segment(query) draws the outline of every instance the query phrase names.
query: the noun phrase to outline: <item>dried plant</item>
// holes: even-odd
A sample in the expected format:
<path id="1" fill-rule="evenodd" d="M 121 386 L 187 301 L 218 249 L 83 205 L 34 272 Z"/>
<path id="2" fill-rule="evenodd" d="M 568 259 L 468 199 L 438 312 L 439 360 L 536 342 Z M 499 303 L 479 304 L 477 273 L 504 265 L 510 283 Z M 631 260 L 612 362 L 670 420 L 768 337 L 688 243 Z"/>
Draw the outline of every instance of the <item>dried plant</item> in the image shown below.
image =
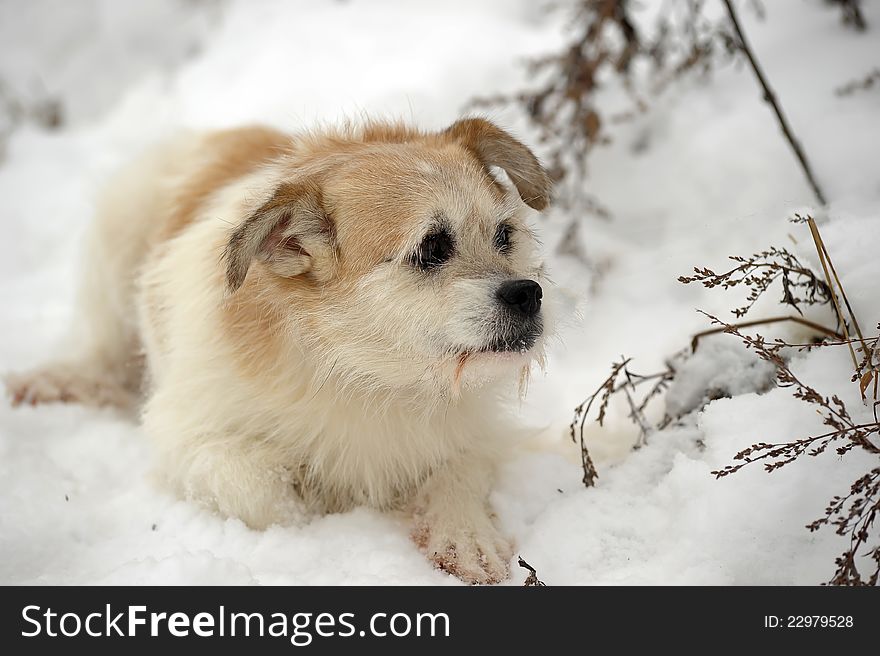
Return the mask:
<path id="1" fill-rule="evenodd" d="M 678 278 L 683 283 L 699 282 L 706 287 L 727 289 L 742 286 L 748 289 L 746 304 L 731 311 L 738 318 L 745 316 L 778 279 L 782 288 L 781 304 L 794 308 L 799 316 L 766 318 L 732 325 L 708 314 L 716 327 L 693 336 L 692 346 L 695 350 L 701 336 L 719 331 L 739 336 L 745 346 L 775 368 L 777 386 L 790 389 L 794 397 L 815 407 L 830 431 L 782 442 L 757 442 L 734 456 L 737 463 L 712 472 L 718 478 L 729 476 L 751 463 L 762 461 L 766 471 L 773 472 L 805 455 L 816 457 L 832 446 L 840 458 L 857 448 L 880 457 L 880 422 L 878 416 L 880 377 L 880 324 L 877 337 L 865 338 L 814 218 L 796 215 L 794 221 L 808 225 L 822 266 L 824 280 L 800 263 L 791 252 L 774 247 L 748 257 L 731 256 L 736 266 L 720 275 L 707 268 L 694 268 L 694 275 Z M 880 576 L 880 538 L 872 547 L 867 547 L 880 507 L 880 468 L 875 467 L 852 483 L 848 495 L 832 497 L 823 517 L 806 526 L 813 532 L 827 524 L 835 526 L 837 534 L 850 536 L 848 548 L 836 559 L 837 569 L 829 583 L 840 585 L 876 585 Z M 630 360 L 622 357 L 599 388 L 577 407 L 569 430 L 573 441 L 580 442 L 585 487 L 594 485 L 598 475 L 584 442 L 584 425 L 595 402 L 599 401 L 597 422 L 602 426 L 611 396 L 622 391 L 630 406 L 630 418 L 641 430 L 637 447 L 644 443 L 652 429 L 644 417 L 645 406 L 667 388 L 677 373 L 673 367 L 652 376 L 639 376 L 628 369 Z M 853 382 L 857 382 L 862 399 L 869 404 L 867 392 L 871 388 L 873 421 L 856 423 L 839 395 L 824 396 L 793 373 L 783 353 L 804 348 L 847 346 L 854 364 Z M 745 55 L 783 134 L 792 149 L 819 203 L 827 203 L 805 154 L 743 32 L 733 1 L 723 0 L 735 36 L 726 40 Z M 787 320 L 796 321 L 824 333 L 826 339 L 806 344 L 793 344 L 778 339 L 768 343 L 761 335 L 747 336 L 741 328 Z M 805 305 L 831 305 L 842 333 L 804 319 L 801 307 Z M 858 0 L 839 0 L 845 20 L 860 30 L 866 28 Z M 857 565 L 859 557 L 868 557 L 874 561 L 874 571 L 864 578 Z M 637 386 L 652 380 L 656 382 L 640 402 L 636 402 Z M 634 54 L 625 56 L 626 70 Z M 702 2 L 695 0 L 689 4 L 700 9 Z M 672 421 L 666 414 L 660 428 Z M 632 41 L 641 45 L 637 32 Z M 873 84 L 873 77 L 864 86 Z M 587 89 L 592 93 L 595 83 Z"/>
<path id="2" fill-rule="evenodd" d="M 476 98 L 471 107 L 518 106 L 533 125 L 544 148 L 552 178 L 558 182 L 568 177 L 575 178 L 568 194 L 556 200 L 575 205 L 586 213 L 601 206 L 581 189 L 580 183 L 586 173 L 586 160 L 593 147 L 610 142 L 609 125 L 631 119 L 649 109 L 649 98 L 667 90 L 673 82 L 691 74 L 707 76 L 716 68 L 743 55 L 757 78 L 764 100 L 771 106 L 783 135 L 791 147 L 818 201 L 825 205 L 825 196 L 768 80 L 746 38 L 733 0 L 721 0 L 727 11 L 727 19 L 715 19 L 707 10 L 708 0 L 669 0 L 663 3 L 652 26 L 635 19 L 644 6 L 633 0 L 577 0 L 568 27 L 573 34 L 558 51 L 526 62 L 526 71 L 534 83 L 532 87 L 516 92 Z M 630 95 L 631 107 L 610 114 L 599 107 L 598 91 L 617 83 Z M 840 8 L 844 22 L 861 31 L 867 28 L 859 0 L 825 0 Z M 762 20 L 765 14 L 760 0 L 751 0 L 747 5 Z M 866 88 L 875 82 L 870 76 L 863 83 Z M 645 62 L 647 67 L 636 66 L 636 62 Z"/>
<path id="3" fill-rule="evenodd" d="M 782 109 L 781 104 L 773 90 L 749 43 L 741 26 L 738 14 L 731 0 L 722 0 L 727 10 L 735 35 L 737 46 L 745 56 L 762 90 L 763 99 L 770 105 L 776 117 L 779 127 L 797 159 L 807 180 L 817 199 L 822 205 L 826 205 L 826 197 L 813 172 L 807 156 L 795 135 Z"/>
<path id="4" fill-rule="evenodd" d="M 679 281 L 686 284 L 698 282 L 707 288 L 729 289 L 739 287 L 748 289 L 746 304 L 731 311 L 737 317 L 744 317 L 758 300 L 779 280 L 782 290 L 781 303 L 792 307 L 802 316 L 802 306 L 831 304 L 833 296 L 828 285 L 786 249 L 772 247 L 749 257 L 729 256 L 738 265 L 720 274 L 706 268 L 694 267 L 694 276 L 680 276 Z M 631 359 L 623 357 L 612 365 L 611 373 L 590 396 L 574 409 L 574 416 L 569 428 L 572 440 L 580 445 L 584 485 L 589 487 L 595 484 L 598 474 L 585 443 L 584 430 L 586 422 L 594 406 L 598 402 L 596 422 L 602 427 L 612 397 L 620 393 L 624 396 L 629 407 L 628 417 L 640 431 L 634 448 L 644 445 L 651 433 L 665 428 L 683 417 L 664 414 L 659 422 L 653 425 L 646 417 L 645 411 L 649 404 L 664 393 L 675 378 L 678 363 L 686 357 L 683 351 L 667 360 L 665 370 L 645 376 L 634 372 L 629 368 Z M 735 324 L 724 324 L 720 327 L 699 332 L 692 337 L 691 350 L 696 351 L 700 339 L 710 334 L 728 331 L 729 326 L 735 329 L 785 321 L 795 321 L 840 341 L 845 338 L 838 332 L 801 317 L 773 317 Z M 653 383 L 645 392 L 644 384 Z"/>
<path id="5" fill-rule="evenodd" d="M 64 123 L 64 115 L 63 106 L 60 100 L 48 94 L 36 95 L 32 98 L 28 99 L 17 93 L 2 79 L 0 79 L 0 160 L 4 155 L 6 140 L 21 125 L 27 122 L 31 122 L 46 130 L 55 130 L 61 128 Z"/>
<path id="6" fill-rule="evenodd" d="M 546 585 L 544 582 L 538 579 L 536 570 L 520 556 L 518 562 L 519 566 L 527 570 L 529 573 L 523 584 L 524 587 L 542 587 Z"/>
<path id="7" fill-rule="evenodd" d="M 841 11 L 841 18 L 844 25 L 850 26 L 859 31 L 863 31 L 867 29 L 867 24 L 861 10 L 861 0 L 825 0 L 826 4 L 839 7 Z"/>
<path id="8" fill-rule="evenodd" d="M 538 82 L 536 87 L 519 92 L 474 99 L 473 107 L 486 107 L 511 104 L 519 106 L 537 129 L 539 141 L 545 145 L 551 176 L 558 182 L 574 171 L 578 180 L 586 174 L 586 157 L 594 146 L 611 140 L 604 125 L 631 118 L 647 110 L 648 103 L 638 89 L 633 72 L 637 60 L 648 61 L 652 70 L 648 92 L 658 93 L 666 89 L 671 82 L 691 72 L 709 73 L 720 56 L 730 58 L 734 52 L 733 39 L 726 25 L 708 20 L 703 11 L 705 0 L 674 0 L 666 4 L 650 34 L 639 30 L 633 12 L 641 8 L 639 4 L 630 0 L 578 0 L 569 23 L 574 35 L 557 53 L 527 61 L 526 65 L 529 76 Z M 598 107 L 597 93 L 611 79 L 619 80 L 630 96 L 633 108 L 605 117 Z M 584 211 L 602 207 L 591 198 Z"/>
<path id="9" fill-rule="evenodd" d="M 850 96 L 861 91 L 866 91 L 870 89 L 875 85 L 880 85 L 880 68 L 874 68 L 867 74 L 861 77 L 851 81 L 835 89 L 835 94 L 841 97 Z"/>
<path id="10" fill-rule="evenodd" d="M 792 389 L 793 397 L 813 405 L 831 431 L 778 443 L 757 442 L 733 457 L 740 463 L 712 472 L 719 478 L 735 473 L 751 462 L 764 461 L 765 471 L 772 472 L 794 461 L 804 454 L 816 457 L 833 445 L 838 456 L 843 456 L 857 447 L 875 455 L 880 455 L 880 422 L 878 418 L 878 383 L 880 379 L 880 324 L 877 337 L 866 339 L 816 223 L 812 216 L 795 214 L 793 221 L 809 227 L 824 274 L 824 289 L 813 282 L 802 283 L 809 289 L 823 289 L 805 294 L 807 302 L 832 305 L 843 334 L 817 344 L 797 345 L 778 340 L 769 343 L 759 335 L 752 337 L 741 333 L 742 325 L 733 325 L 707 315 L 722 331 L 738 336 L 747 348 L 775 367 L 778 386 Z M 849 548 L 836 559 L 837 570 L 829 583 L 839 585 L 876 584 L 880 573 L 880 541 L 863 554 L 880 506 L 876 468 L 854 481 L 847 497 L 835 496 L 826 508 L 825 516 L 807 526 L 812 532 L 827 524 L 835 525 L 838 534 L 850 536 Z M 858 382 L 861 399 L 869 404 L 867 390 L 872 387 L 872 422 L 855 423 L 843 401 L 836 395 L 824 396 L 797 377 L 781 354 L 786 349 L 847 346 L 854 365 L 853 382 Z M 856 560 L 861 554 L 873 558 L 875 568 L 865 581 L 860 574 Z M 783 279 L 784 294 L 782 302 L 797 307 L 797 300 L 790 291 L 791 283 Z M 710 287 L 716 286 L 715 278 L 703 276 L 701 280 Z M 757 286 L 762 294 L 770 284 Z M 850 328 L 856 336 L 850 340 Z M 683 283 L 693 279 L 682 278 Z"/>
<path id="11" fill-rule="evenodd" d="M 720 275 L 707 268 L 694 268 L 695 275 L 678 278 L 685 284 L 699 282 L 709 289 L 743 287 L 749 290 L 745 305 L 731 310 L 734 316 L 742 318 L 777 280 L 782 290 L 781 304 L 792 307 L 800 314 L 803 305 L 831 306 L 844 334 L 798 317 L 777 317 L 732 324 L 707 314 L 715 328 L 694 335 L 691 347 L 695 350 L 700 337 L 711 333 L 724 332 L 738 337 L 745 347 L 774 368 L 776 386 L 790 390 L 793 397 L 814 407 L 829 430 L 819 433 L 777 442 L 758 441 L 734 456 L 735 463 L 711 472 L 717 478 L 726 477 L 755 462 L 763 463 L 765 471 L 773 472 L 804 456 L 817 457 L 832 448 L 839 458 L 857 449 L 880 457 L 880 430 L 878 390 L 880 373 L 880 324 L 876 336 L 867 338 L 863 335 L 825 244 L 812 217 L 795 215 L 795 221 L 809 226 L 822 264 L 825 280 L 821 279 L 785 249 L 771 248 L 748 257 L 730 256 L 736 266 Z M 828 583 L 836 585 L 876 585 L 880 576 L 880 536 L 873 532 L 880 507 L 880 467 L 874 467 L 853 482 L 847 495 L 832 497 L 823 517 L 806 526 L 811 532 L 831 524 L 839 535 L 849 537 L 848 547 L 836 560 L 836 571 Z M 664 392 L 675 378 L 676 366 L 669 362 L 665 371 L 651 376 L 641 376 L 629 370 L 630 359 L 621 358 L 597 390 L 576 408 L 570 431 L 573 441 L 580 442 L 585 486 L 593 485 L 598 475 L 584 443 L 584 424 L 594 404 L 598 403 L 598 423 L 602 425 L 612 396 L 622 391 L 630 407 L 630 419 L 639 427 L 640 437 L 636 447 L 644 443 L 651 431 L 667 426 L 675 419 L 667 413 L 657 426 L 652 427 L 646 419 L 644 411 L 649 402 Z M 855 366 L 852 381 L 857 382 L 862 399 L 871 404 L 873 421 L 856 421 L 839 395 L 825 396 L 793 372 L 789 364 L 789 355 L 796 351 L 844 346 L 849 349 Z M 742 332 L 745 328 L 785 320 L 798 321 L 825 335 L 821 339 L 802 344 L 776 339 L 768 342 L 760 333 L 753 336 Z M 865 575 L 859 570 L 865 556 L 874 562 L 874 570 Z M 637 387 L 650 381 L 655 382 L 638 402 Z M 855 332 L 851 339 L 849 325 Z"/>
<path id="12" fill-rule="evenodd" d="M 873 381 L 873 398 L 876 404 L 878 397 L 878 380 L 880 380 L 880 354 L 875 343 L 873 347 L 869 347 L 836 269 L 816 223 L 812 216 L 795 214 L 792 222 L 806 224 L 810 230 L 824 274 L 826 283 L 831 292 L 831 298 L 845 342 L 850 352 L 855 372 L 853 380 L 861 380 L 860 388 L 863 401 L 867 399 L 865 392 L 869 383 Z M 858 349 L 854 347 L 856 340 L 850 340 L 850 325 L 857 339 Z M 856 350 L 861 350 L 862 358 L 860 362 Z M 844 306 L 849 316 L 848 322 L 844 312 Z"/>
<path id="13" fill-rule="evenodd" d="M 669 84 L 692 72 L 706 78 L 718 64 L 729 63 L 739 51 L 731 29 L 726 23 L 709 19 L 704 11 L 706 0 L 687 0 L 668 5 L 668 10 L 659 14 L 655 36 L 647 51 L 653 65 L 654 80 L 651 86 L 651 92 L 658 93 L 665 91 Z M 760 19 L 764 18 L 763 5 L 757 0 L 753 0 L 750 5 Z"/>
<path id="14" fill-rule="evenodd" d="M 762 359 L 774 365 L 776 370 L 777 386 L 784 388 L 791 388 L 793 397 L 817 406 L 817 411 L 823 418 L 823 424 L 833 429 L 829 432 L 784 443 L 757 443 L 738 453 L 733 457 L 740 463 L 711 472 L 719 478 L 734 473 L 746 465 L 759 460 L 766 460 L 764 466 L 766 471 L 771 472 L 791 462 L 804 453 L 814 457 L 823 453 L 829 445 L 841 443 L 836 449 L 838 455 L 843 455 L 853 448 L 859 446 L 872 453 L 880 455 L 880 446 L 872 441 L 875 436 L 880 437 L 880 425 L 877 421 L 858 424 L 853 421 L 843 401 L 836 395 L 829 397 L 824 396 L 793 373 L 781 352 L 794 346 L 782 340 L 768 342 L 760 335 L 751 336 L 743 334 L 737 327 L 726 323 L 708 314 L 714 324 L 723 326 L 725 332 L 739 337 L 748 350 L 752 350 Z M 826 341 L 800 348 L 815 348 L 841 345 L 841 343 Z"/>
<path id="15" fill-rule="evenodd" d="M 583 475 L 582 481 L 586 488 L 595 485 L 598 474 L 585 443 L 584 428 L 594 404 L 599 399 L 597 423 L 603 427 L 609 403 L 613 396 L 622 393 L 629 406 L 628 418 L 639 427 L 639 437 L 634 448 L 643 446 L 652 432 L 665 428 L 677 418 L 666 415 L 654 426 L 646 417 L 645 412 L 649 404 L 663 393 L 674 378 L 675 374 L 673 360 L 668 361 L 663 371 L 648 375 L 642 375 L 628 369 L 631 359 L 622 357 L 620 361 L 612 365 L 611 373 L 594 392 L 575 408 L 574 416 L 569 428 L 572 441 L 579 444 L 581 452 Z M 645 392 L 644 386 L 648 383 L 652 383 Z"/>
<path id="16" fill-rule="evenodd" d="M 880 358 L 877 353 L 880 342 L 880 325 L 877 326 L 878 336 L 866 340 L 814 218 L 796 214 L 793 221 L 809 227 L 825 277 L 824 292 L 806 296 L 808 301 L 832 305 L 843 333 L 834 340 L 806 345 L 795 345 L 778 339 L 769 344 L 760 334 L 753 337 L 741 333 L 742 325 L 733 325 L 707 315 L 722 331 L 738 336 L 747 348 L 775 367 L 778 386 L 791 388 L 793 397 L 815 406 L 825 425 L 834 430 L 779 443 L 758 442 L 733 457 L 740 463 L 712 472 L 719 478 L 735 473 L 747 464 L 764 460 L 765 471 L 772 472 L 794 461 L 804 454 L 816 457 L 833 445 L 838 456 L 843 456 L 857 447 L 875 455 L 880 455 L 880 422 L 878 418 L 878 382 L 880 378 Z M 880 571 L 880 541 L 863 554 L 880 505 L 876 468 L 853 482 L 847 497 L 835 496 L 826 509 L 825 516 L 807 526 L 812 532 L 827 524 L 835 525 L 838 534 L 850 536 L 849 548 L 836 559 L 837 570 L 829 583 L 837 585 L 876 585 Z M 800 348 L 847 346 L 854 365 L 853 382 L 858 382 L 861 398 L 869 404 L 867 390 L 872 387 L 872 422 L 855 423 L 844 403 L 837 395 L 824 396 L 794 374 L 781 354 L 785 349 Z M 875 568 L 865 581 L 860 574 L 856 560 L 861 554 L 873 558 Z M 787 284 L 782 303 L 798 305 L 791 298 Z M 850 326 L 856 337 L 850 340 Z"/>
<path id="17" fill-rule="evenodd" d="M 549 171 L 556 182 L 564 178 L 571 164 L 578 165 L 582 173 L 584 159 L 576 157 L 573 162 L 568 161 L 572 153 L 586 155 L 592 147 L 603 139 L 601 135 L 603 121 L 596 106 L 595 93 L 601 86 L 600 80 L 605 71 L 613 71 L 620 75 L 627 75 L 634 57 L 641 49 L 639 35 L 632 21 L 629 0 L 582 0 L 575 7 L 571 23 L 577 30 L 575 37 L 558 53 L 535 59 L 527 63 L 527 71 L 532 78 L 544 78 L 544 84 L 535 89 L 514 94 L 475 99 L 475 106 L 489 106 L 516 102 L 539 130 L 539 140 L 549 146 Z"/>
<path id="18" fill-rule="evenodd" d="M 874 525 L 880 509 L 880 466 L 853 482 L 847 495 L 843 497 L 834 496 L 825 511 L 825 515 L 806 526 L 811 532 L 829 524 L 835 526 L 837 535 L 849 536 L 850 540 L 849 548 L 835 560 L 837 567 L 834 577 L 828 582 L 832 585 L 864 585 L 877 586 L 880 573 L 880 544 L 871 548 L 864 555 L 874 560 L 874 571 L 868 576 L 867 580 L 863 579 L 856 563 L 856 556 L 869 539 L 869 531 Z"/>
<path id="19" fill-rule="evenodd" d="M 684 284 L 698 282 L 708 289 L 720 287 L 724 290 L 742 286 L 748 289 L 745 305 L 733 309 L 732 313 L 739 318 L 745 316 L 758 300 L 777 280 L 781 281 L 782 295 L 780 303 L 792 307 L 799 315 L 803 315 L 801 305 L 823 305 L 831 303 L 832 293 L 828 285 L 805 266 L 794 255 L 784 248 L 771 247 L 766 250 L 752 255 L 747 258 L 739 256 L 729 256 L 729 259 L 738 264 L 734 268 L 719 274 L 708 268 L 694 268 L 694 276 L 681 276 L 677 279 Z"/>
<path id="20" fill-rule="evenodd" d="M 733 456 L 737 463 L 712 472 L 717 478 L 727 477 L 754 462 L 763 462 L 765 471 L 773 472 L 793 462 L 803 455 L 817 457 L 832 446 L 839 457 L 857 448 L 880 457 L 880 423 L 877 416 L 877 403 L 874 404 L 873 421 L 859 422 L 853 420 L 844 402 L 837 395 L 825 396 L 794 374 L 782 353 L 785 349 L 841 346 L 844 342 L 830 341 L 807 345 L 795 345 L 779 340 L 768 342 L 760 335 L 751 336 L 708 314 L 713 323 L 723 327 L 725 332 L 739 337 L 747 348 L 775 367 L 778 387 L 790 388 L 793 396 L 815 407 L 830 431 L 782 442 L 757 442 Z M 835 525 L 837 534 L 849 536 L 849 547 L 836 560 L 837 569 L 829 583 L 836 585 L 876 585 L 880 574 L 880 536 L 873 536 L 877 543 L 864 552 L 880 507 L 880 468 L 874 468 L 853 482 L 848 495 L 832 497 L 823 517 L 806 526 L 812 532 L 826 525 Z M 865 579 L 861 576 L 856 559 L 865 554 L 875 562 L 874 571 Z M 868 341 L 875 350 L 880 339 L 876 337 Z"/>

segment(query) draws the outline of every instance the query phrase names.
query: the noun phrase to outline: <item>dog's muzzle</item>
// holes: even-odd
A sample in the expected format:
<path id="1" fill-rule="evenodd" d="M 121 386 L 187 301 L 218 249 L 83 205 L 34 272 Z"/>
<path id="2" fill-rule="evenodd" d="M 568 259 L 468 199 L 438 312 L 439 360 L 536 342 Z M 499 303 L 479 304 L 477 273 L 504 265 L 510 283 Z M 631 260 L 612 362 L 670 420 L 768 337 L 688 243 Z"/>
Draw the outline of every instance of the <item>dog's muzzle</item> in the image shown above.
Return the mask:
<path id="1" fill-rule="evenodd" d="M 530 349 L 543 332 L 543 323 L 540 312 L 543 293 L 540 285 L 533 280 L 521 279 L 503 282 L 497 289 L 496 297 L 502 308 L 497 337 L 483 350 L 494 352 L 524 352 Z"/>

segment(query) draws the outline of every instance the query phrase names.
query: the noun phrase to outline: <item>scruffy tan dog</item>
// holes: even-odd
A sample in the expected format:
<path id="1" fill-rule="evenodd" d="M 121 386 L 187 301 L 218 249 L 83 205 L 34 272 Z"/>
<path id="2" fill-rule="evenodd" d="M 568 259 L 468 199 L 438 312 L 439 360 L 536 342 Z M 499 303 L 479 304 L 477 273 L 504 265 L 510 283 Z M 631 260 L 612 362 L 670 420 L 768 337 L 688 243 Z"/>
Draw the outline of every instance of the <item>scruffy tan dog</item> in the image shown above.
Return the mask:
<path id="1" fill-rule="evenodd" d="M 524 203 L 540 211 L 548 204 L 550 184 L 546 173 L 526 146 L 486 120 L 471 117 L 435 134 L 400 125 L 378 122 L 293 136 L 260 126 L 181 138 L 145 156 L 110 185 L 92 234 L 79 307 L 82 319 L 61 362 L 6 379 L 14 402 L 74 401 L 135 407 L 144 394 L 143 424 L 160 455 L 160 474 L 180 493 L 257 528 L 362 504 L 411 514 L 414 540 L 438 566 L 469 582 L 495 582 L 507 577 L 512 545 L 497 529 L 488 501 L 500 441 L 509 430 L 500 396 L 526 376 L 532 363 L 540 360 L 548 319 L 541 291 L 546 284 L 533 235 L 523 221 Z M 500 178 L 504 169 L 516 192 Z"/>

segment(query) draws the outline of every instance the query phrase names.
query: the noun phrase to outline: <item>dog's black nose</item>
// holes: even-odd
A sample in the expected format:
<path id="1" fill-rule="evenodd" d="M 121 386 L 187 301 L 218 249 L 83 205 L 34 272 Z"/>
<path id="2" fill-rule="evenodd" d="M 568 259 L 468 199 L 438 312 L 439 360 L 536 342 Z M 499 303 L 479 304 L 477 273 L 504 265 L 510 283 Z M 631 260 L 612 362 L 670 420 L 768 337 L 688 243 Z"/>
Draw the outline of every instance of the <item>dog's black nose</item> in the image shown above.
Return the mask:
<path id="1" fill-rule="evenodd" d="M 541 307 L 542 289 L 536 281 L 522 279 L 503 283 L 497 290 L 497 297 L 503 304 L 527 317 L 531 317 L 538 313 Z"/>

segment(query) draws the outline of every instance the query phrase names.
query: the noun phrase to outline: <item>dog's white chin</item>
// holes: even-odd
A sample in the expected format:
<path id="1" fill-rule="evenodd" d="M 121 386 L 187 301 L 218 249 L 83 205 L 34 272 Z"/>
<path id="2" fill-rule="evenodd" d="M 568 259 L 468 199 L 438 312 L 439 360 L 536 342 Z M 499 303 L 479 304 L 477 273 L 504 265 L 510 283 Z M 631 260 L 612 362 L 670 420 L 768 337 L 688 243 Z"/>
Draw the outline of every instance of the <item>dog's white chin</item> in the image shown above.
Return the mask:
<path id="1" fill-rule="evenodd" d="M 462 387 L 467 388 L 478 387 L 488 383 L 506 379 L 514 381 L 519 380 L 520 374 L 523 370 L 539 359 L 537 355 L 538 351 L 534 348 L 526 351 L 487 351 L 465 352 L 459 356 L 459 377 Z"/>
<path id="2" fill-rule="evenodd" d="M 479 351 L 467 354 L 468 362 L 473 365 L 498 366 L 522 365 L 527 363 L 535 357 L 531 349 L 527 351 Z"/>

